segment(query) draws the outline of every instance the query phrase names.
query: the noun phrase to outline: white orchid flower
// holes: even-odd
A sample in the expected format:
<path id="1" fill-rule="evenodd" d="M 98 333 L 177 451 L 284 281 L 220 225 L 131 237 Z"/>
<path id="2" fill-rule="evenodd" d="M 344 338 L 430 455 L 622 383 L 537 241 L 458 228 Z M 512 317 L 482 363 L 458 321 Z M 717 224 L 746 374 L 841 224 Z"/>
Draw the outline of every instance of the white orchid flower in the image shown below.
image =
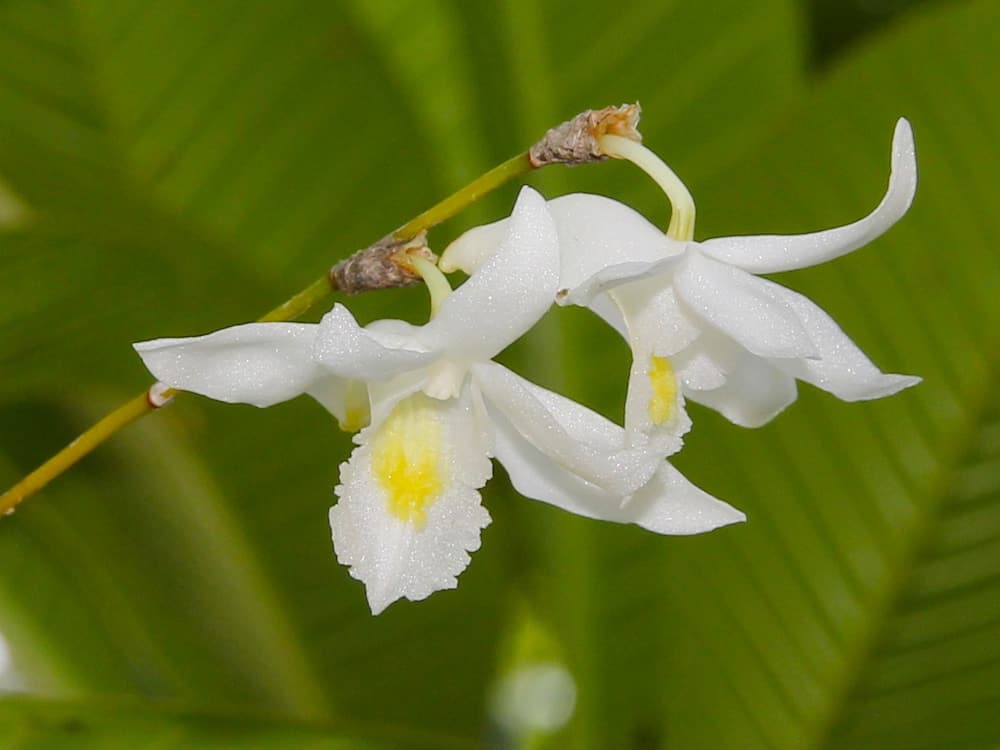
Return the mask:
<path id="1" fill-rule="evenodd" d="M 686 189 L 669 168 L 636 142 L 605 136 L 608 154 L 631 159 L 652 175 L 670 197 L 675 210 L 666 236 L 637 212 L 609 198 L 576 193 L 549 201 L 549 209 L 557 224 L 562 256 L 559 302 L 588 306 L 621 332 L 631 345 L 633 356 L 625 423 L 630 434 L 677 433 L 685 427 L 681 395 L 716 410 L 738 425 L 753 427 L 765 424 L 797 398 L 796 379 L 806 381 L 848 402 L 884 397 L 920 382 L 920 378 L 882 373 L 824 311 L 804 296 L 755 275 L 802 268 L 828 261 L 866 245 L 889 229 L 910 207 L 916 188 L 915 148 L 909 123 L 901 118 L 894 132 L 890 182 L 884 199 L 871 214 L 847 226 L 809 234 L 730 237 L 693 242 L 694 204 Z M 491 255 L 507 220 L 468 231 L 446 250 L 439 263 L 443 269 L 473 271 Z"/>
<path id="2" fill-rule="evenodd" d="M 168 385 L 226 401 L 267 406 L 307 392 L 322 403 L 343 423 L 359 422 L 370 413 L 370 424 L 355 437 L 357 448 L 343 465 L 330 520 L 336 555 L 364 585 L 374 615 L 399 598 L 419 600 L 440 589 L 454 588 L 490 519 L 477 493 L 491 475 L 490 456 L 504 464 L 515 487 L 525 495 L 589 517 L 636 524 L 659 533 L 694 534 L 744 519 L 742 514 L 693 486 L 654 452 L 626 447 L 622 429 L 579 404 L 533 385 L 491 359 L 533 326 L 550 306 L 557 287 L 559 258 L 556 229 L 542 196 L 527 188 L 523 189 L 496 253 L 454 293 L 441 273 L 425 259 L 414 259 L 432 294 L 432 320 L 422 327 L 391 319 L 360 327 L 345 307 L 338 305 L 317 324 L 261 323 L 242 325 L 192 339 L 163 339 L 134 346 L 151 372 Z"/>

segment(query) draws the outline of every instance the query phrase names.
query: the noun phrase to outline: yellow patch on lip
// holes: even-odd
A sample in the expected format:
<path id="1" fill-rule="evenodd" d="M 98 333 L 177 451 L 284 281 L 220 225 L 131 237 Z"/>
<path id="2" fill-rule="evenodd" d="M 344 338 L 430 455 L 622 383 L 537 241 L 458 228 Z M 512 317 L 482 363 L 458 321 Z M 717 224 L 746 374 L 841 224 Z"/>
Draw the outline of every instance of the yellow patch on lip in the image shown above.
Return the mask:
<path id="1" fill-rule="evenodd" d="M 677 382 L 669 359 L 665 357 L 651 356 L 648 375 L 652 389 L 652 395 L 649 402 L 649 411 L 651 420 L 655 425 L 659 425 L 670 419 L 674 413 L 677 394 Z"/>
<path id="2" fill-rule="evenodd" d="M 445 484 L 440 464 L 441 452 L 441 426 L 439 416 L 430 408 L 429 399 L 422 394 L 414 394 L 399 402 L 377 431 L 372 442 L 372 470 L 377 481 L 385 491 L 388 510 L 392 515 L 419 528 L 425 526 L 428 508 L 439 498 Z"/>

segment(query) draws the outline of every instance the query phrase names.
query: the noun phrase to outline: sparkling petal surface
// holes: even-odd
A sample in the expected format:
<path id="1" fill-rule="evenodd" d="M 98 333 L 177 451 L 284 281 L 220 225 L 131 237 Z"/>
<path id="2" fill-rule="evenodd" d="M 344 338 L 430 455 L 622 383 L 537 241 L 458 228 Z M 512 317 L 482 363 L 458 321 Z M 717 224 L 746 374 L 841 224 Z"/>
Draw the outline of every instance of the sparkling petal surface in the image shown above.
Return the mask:
<path id="1" fill-rule="evenodd" d="M 716 410 L 734 424 L 750 428 L 763 426 L 797 399 L 797 389 L 794 377 L 782 371 L 767 360 L 745 353 L 728 365 L 724 385 L 708 390 L 685 389 L 686 395 L 690 400 Z"/>
<path id="2" fill-rule="evenodd" d="M 635 524 L 659 534 L 692 534 L 711 530 L 720 526 L 744 520 L 743 514 L 695 487 L 667 462 L 660 461 L 654 474 L 628 501 L 576 475 L 524 439 L 513 425 L 501 414 L 495 414 L 495 455 L 507 471 L 515 488 L 523 495 L 585 517 L 614 522 Z M 620 442 L 625 439 L 623 429 L 605 420 L 603 432 Z"/>
<path id="3" fill-rule="evenodd" d="M 246 403 L 261 407 L 266 407 L 300 395 L 329 376 L 313 363 L 312 353 L 317 327 L 312 324 L 278 323 L 249 323 L 220 330 L 201 337 L 159 339 L 134 344 L 134 348 L 155 378 L 171 386 L 229 403 Z M 324 404 L 329 408 L 337 405 L 332 393 Z"/>
<path id="4" fill-rule="evenodd" d="M 914 198 L 917 182 L 916 156 L 912 132 L 908 122 L 901 118 L 896 125 L 892 146 L 891 174 L 887 191 L 880 204 L 871 214 L 849 225 L 824 231 L 799 235 L 771 235 L 717 238 L 701 243 L 700 248 L 705 255 L 753 273 L 770 273 L 802 268 L 822 263 L 851 252 L 869 243 L 884 233 L 906 213 Z"/>
<path id="5" fill-rule="evenodd" d="M 543 197 L 526 186 L 521 191 L 498 248 L 463 285 L 446 298 L 434 319 L 420 329 L 419 338 L 429 348 L 448 351 L 451 355 L 471 361 L 489 360 L 530 329 L 552 305 L 559 277 L 559 245 L 555 227 Z"/>
<path id="6" fill-rule="evenodd" d="M 341 484 L 335 489 L 339 500 L 329 513 L 334 546 L 338 561 L 350 567 L 351 576 L 363 582 L 372 613 L 377 615 L 396 599 L 422 600 L 435 591 L 457 587 L 457 577 L 470 563 L 469 553 L 480 547 L 480 531 L 490 523 L 490 515 L 481 505 L 478 490 L 491 475 L 492 467 L 487 457 L 488 443 L 466 393 L 463 398 L 440 402 L 416 393 L 396 407 L 414 409 L 422 425 L 413 431 L 412 440 L 434 435 L 433 445 L 417 444 L 416 449 L 435 454 L 440 490 L 419 521 L 400 517 L 386 483 L 385 472 L 373 452 L 391 419 L 366 429 L 358 437 L 359 445 L 341 468 Z"/>
<path id="7" fill-rule="evenodd" d="M 519 437 L 564 469 L 618 497 L 629 495 L 649 480 L 664 455 L 647 446 L 625 447 L 621 429 L 594 412 L 571 400 L 535 385 L 494 362 L 473 367 L 473 375 L 491 411 L 509 422 Z"/>
<path id="8" fill-rule="evenodd" d="M 420 349 L 413 336 L 405 337 L 402 332 L 417 329 L 401 321 L 393 321 L 394 325 L 386 325 L 370 330 L 359 326 L 351 313 L 344 306 L 337 304 L 319 322 L 312 354 L 316 362 L 332 375 L 354 380 L 386 380 L 402 373 L 427 365 L 435 359 L 437 353 Z"/>
<path id="9" fill-rule="evenodd" d="M 798 360 L 774 360 L 772 364 L 790 375 L 810 383 L 846 401 L 868 400 L 888 396 L 922 381 L 919 377 L 882 373 L 854 343 L 828 314 L 806 297 L 790 290 L 781 288 L 787 306 L 794 310 L 818 349 L 819 358 Z"/>
<path id="10" fill-rule="evenodd" d="M 795 311 L 789 308 L 781 286 L 692 252 L 674 278 L 674 287 L 678 299 L 688 309 L 717 330 L 732 338 L 751 353 L 764 357 L 793 358 L 818 356 L 818 352 Z"/>

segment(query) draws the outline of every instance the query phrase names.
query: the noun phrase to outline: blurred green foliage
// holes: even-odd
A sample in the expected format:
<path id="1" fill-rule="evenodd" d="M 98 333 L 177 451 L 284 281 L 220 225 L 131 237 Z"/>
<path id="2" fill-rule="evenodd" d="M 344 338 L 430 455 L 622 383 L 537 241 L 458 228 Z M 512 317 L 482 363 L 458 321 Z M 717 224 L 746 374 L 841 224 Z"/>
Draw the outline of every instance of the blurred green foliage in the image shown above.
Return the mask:
<path id="1" fill-rule="evenodd" d="M 665 538 L 573 517 L 515 495 L 499 471 L 483 495 L 494 520 L 458 589 L 370 617 L 360 587 L 331 555 L 326 513 L 350 441 L 315 404 L 302 400 L 261 411 L 190 398 L 130 429 L 0 524 L 0 628 L 10 645 L 20 697 L 0 701 L 0 742 L 6 747 L 508 747 L 512 741 L 489 718 L 494 681 L 527 652 L 564 661 L 577 684 L 577 711 L 564 731 L 526 744 L 579 748 L 997 748 L 1000 744 L 1000 408 L 996 397 L 1000 272 L 997 250 L 1000 101 L 994 93 L 1000 9 L 995 1 L 799 5 L 791 0 L 598 4 L 575 2 L 172 2 L 0 0 L 0 480 L 11 483 L 148 380 L 128 343 L 158 336 L 195 334 L 254 318 L 304 285 L 337 259 L 367 244 L 581 109 L 639 99 L 645 138 L 687 181 L 699 204 L 699 236 L 812 230 L 849 222 L 872 208 L 884 188 L 892 123 L 905 114 L 915 129 L 922 184 L 913 210 L 885 239 L 834 264 L 782 276 L 781 282 L 812 296 L 887 370 L 921 374 L 925 384 L 883 402 L 848 405 L 805 387 L 797 404 L 766 428 L 747 432 L 693 406 L 694 429 L 676 463 L 699 485 L 748 512 L 748 524 L 693 538 Z M 582 310 L 557 310 L 504 357 L 513 368 L 620 418 L 627 359 L 625 347 Z M 631 166 L 611 163 L 573 170 L 547 170 L 531 180 L 548 194 L 587 190 L 624 199 L 658 222 L 668 215 L 661 194 Z M 426 316 L 426 295 L 418 289 L 351 299 L 358 318 Z M 431 235 L 437 248 L 466 226 L 509 210 L 512 185 Z"/>

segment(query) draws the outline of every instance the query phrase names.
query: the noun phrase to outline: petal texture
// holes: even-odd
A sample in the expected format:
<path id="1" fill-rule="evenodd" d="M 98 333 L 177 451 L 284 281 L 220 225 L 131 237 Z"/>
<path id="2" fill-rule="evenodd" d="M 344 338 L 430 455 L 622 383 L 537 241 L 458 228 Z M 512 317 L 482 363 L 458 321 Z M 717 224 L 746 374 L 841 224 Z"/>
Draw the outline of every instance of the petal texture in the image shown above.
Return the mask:
<path id="1" fill-rule="evenodd" d="M 491 412 L 507 421 L 517 434 L 517 438 L 541 452 L 550 461 L 567 471 L 619 498 L 629 495 L 645 484 L 656 470 L 664 455 L 644 446 L 626 447 L 621 429 L 598 414 L 569 399 L 537 386 L 494 362 L 474 366 L 473 375 Z"/>
<path id="2" fill-rule="evenodd" d="M 429 348 L 448 351 L 451 355 L 471 361 L 489 360 L 531 328 L 553 303 L 559 275 L 559 245 L 555 227 L 542 196 L 526 186 L 521 191 L 499 247 L 462 286 L 446 298 L 434 318 L 420 329 L 420 339 Z"/>
<path id="3" fill-rule="evenodd" d="M 431 363 L 436 358 L 436 353 L 422 350 L 412 336 L 404 337 L 397 329 L 411 331 L 417 329 L 401 321 L 382 321 L 383 327 L 370 330 L 359 326 L 353 316 L 344 306 L 337 304 L 319 322 L 312 353 L 314 360 L 329 373 L 346 379 L 367 381 L 388 379 Z"/>
<path id="4" fill-rule="evenodd" d="M 799 235 L 773 235 L 717 238 L 701 243 L 700 248 L 703 253 L 715 259 L 757 274 L 799 269 L 828 261 L 864 246 L 883 234 L 904 215 L 912 203 L 917 183 L 916 157 L 912 131 L 908 122 L 901 118 L 896 125 L 892 146 L 891 172 L 888 189 L 879 206 L 865 218 L 845 226 L 825 231 Z"/>
<path id="5" fill-rule="evenodd" d="M 666 461 L 660 461 L 653 476 L 626 501 L 571 472 L 523 438 L 515 427 L 498 413 L 495 418 L 495 454 L 507 471 L 515 488 L 524 496 L 541 501 L 575 514 L 600 520 L 634 524 L 660 534 L 693 534 L 711 530 L 720 526 L 744 520 L 743 514 L 694 486 Z M 619 443 L 625 438 L 623 429 L 598 416 L 603 422 L 600 431 Z M 563 397 L 549 393 L 549 400 L 558 400 Z"/>
<path id="6" fill-rule="evenodd" d="M 846 401 L 868 400 L 888 396 L 922 381 L 919 377 L 882 373 L 851 340 L 828 314 L 805 296 L 779 286 L 786 305 L 796 313 L 818 350 L 819 358 L 800 360 L 774 360 L 772 364 L 790 375 L 810 383 Z"/>
<path id="7" fill-rule="evenodd" d="M 785 358 L 815 357 L 818 352 L 794 310 L 788 307 L 779 285 L 756 277 L 739 269 L 702 256 L 696 252 L 690 254 L 674 279 L 676 298 L 707 323 L 737 342 L 751 353 L 766 357 Z"/>
<path id="8" fill-rule="evenodd" d="M 350 567 L 351 576 L 363 582 L 372 613 L 377 615 L 396 599 L 420 600 L 439 590 L 457 587 L 457 576 L 469 565 L 469 553 L 480 547 L 480 531 L 490 523 L 489 513 L 481 506 L 478 490 L 491 475 L 486 439 L 472 411 L 469 397 L 440 402 L 418 393 L 400 401 L 384 421 L 362 432 L 350 460 L 341 466 L 341 484 L 335 489 L 340 501 L 329 511 L 334 546 L 338 561 Z"/>
<path id="9" fill-rule="evenodd" d="M 133 344 L 134 348 L 154 377 L 170 386 L 229 403 L 246 403 L 261 407 L 267 407 L 302 394 L 329 376 L 313 363 L 312 353 L 317 327 L 312 324 L 278 323 L 249 323 L 220 330 L 201 337 L 160 339 Z"/>
<path id="10" fill-rule="evenodd" d="M 685 393 L 690 400 L 716 410 L 734 424 L 750 428 L 759 427 L 767 423 L 797 399 L 797 389 L 794 377 L 775 366 L 772 362 L 786 362 L 782 360 L 770 361 L 745 353 L 731 363 L 725 375 L 725 384 L 709 390 L 686 389 Z"/>
<path id="11" fill-rule="evenodd" d="M 549 209 L 557 226 L 562 255 L 562 271 L 560 285 L 565 288 L 574 289 L 598 274 L 604 274 L 610 280 L 615 277 L 619 280 L 629 276 L 627 272 L 614 273 L 613 268 L 623 264 L 632 269 L 631 277 L 642 274 L 644 269 L 682 253 L 686 244 L 665 237 L 664 233 L 635 210 L 617 201 L 603 196 L 579 193 L 556 198 L 549 202 Z"/>

